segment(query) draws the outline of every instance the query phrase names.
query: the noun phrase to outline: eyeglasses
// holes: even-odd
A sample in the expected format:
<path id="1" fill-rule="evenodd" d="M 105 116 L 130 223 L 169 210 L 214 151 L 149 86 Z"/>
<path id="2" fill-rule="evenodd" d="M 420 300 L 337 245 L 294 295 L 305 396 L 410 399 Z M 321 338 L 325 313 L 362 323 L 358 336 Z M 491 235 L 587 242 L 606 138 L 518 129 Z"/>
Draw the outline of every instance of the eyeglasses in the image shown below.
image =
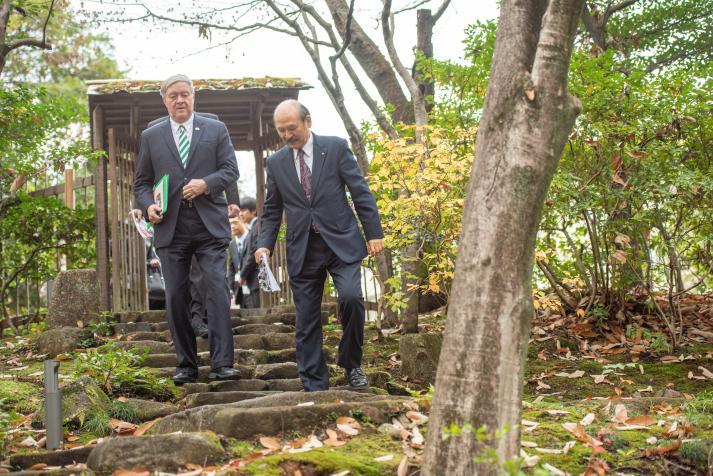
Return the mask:
<path id="1" fill-rule="evenodd" d="M 188 92 L 183 92 L 179 93 L 172 93 L 166 96 L 166 97 L 170 102 L 174 102 L 180 98 L 181 99 L 187 99 L 192 96 L 192 93 Z"/>

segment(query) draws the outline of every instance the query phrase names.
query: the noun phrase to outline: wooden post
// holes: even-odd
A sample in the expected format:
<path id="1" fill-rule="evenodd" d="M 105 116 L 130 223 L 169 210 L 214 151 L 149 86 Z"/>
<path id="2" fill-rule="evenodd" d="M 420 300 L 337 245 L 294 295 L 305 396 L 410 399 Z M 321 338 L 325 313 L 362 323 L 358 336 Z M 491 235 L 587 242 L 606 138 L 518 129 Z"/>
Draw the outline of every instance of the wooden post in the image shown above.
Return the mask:
<path id="1" fill-rule="evenodd" d="M 262 214 L 263 203 L 265 198 L 265 176 L 262 143 L 262 116 L 264 105 L 264 101 L 262 96 L 259 101 L 251 103 L 251 128 L 250 137 L 254 154 L 255 163 L 256 185 L 256 200 L 258 217 Z"/>
<path id="2" fill-rule="evenodd" d="M 101 310 L 111 310 L 109 263 L 109 246 L 107 229 L 108 225 L 107 194 L 107 158 L 103 156 L 98 159 L 94 172 L 95 180 L 96 239 L 96 268 L 100 291 L 100 300 L 99 305 Z M 93 150 L 104 150 L 104 115 L 101 107 L 97 106 L 92 112 L 93 136 Z"/>
<path id="3" fill-rule="evenodd" d="M 113 309 L 119 311 L 124 310 L 126 301 L 124 298 L 124 289 L 122 277 L 120 273 L 123 261 L 121 242 L 124 238 L 120 232 L 118 219 L 117 218 L 121 210 L 120 205 L 120 193 L 117 170 L 119 158 L 117 155 L 117 148 L 115 130 L 111 128 L 107 130 L 108 140 L 108 178 L 110 182 L 111 191 L 109 212 L 111 239 L 111 253 L 112 297 Z"/>
<path id="4" fill-rule="evenodd" d="M 69 168 L 65 169 L 64 176 L 64 188 L 65 206 L 69 208 L 74 209 L 74 178 L 73 169 Z"/>

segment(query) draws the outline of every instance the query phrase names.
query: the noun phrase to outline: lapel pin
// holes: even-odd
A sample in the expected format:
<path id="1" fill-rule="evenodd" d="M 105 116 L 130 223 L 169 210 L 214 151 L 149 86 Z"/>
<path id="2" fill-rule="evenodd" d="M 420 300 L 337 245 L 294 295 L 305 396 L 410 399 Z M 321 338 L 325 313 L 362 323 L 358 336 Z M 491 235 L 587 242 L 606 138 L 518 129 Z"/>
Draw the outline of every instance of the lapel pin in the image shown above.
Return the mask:
<path id="1" fill-rule="evenodd" d="M 197 131 L 201 129 L 199 127 L 195 127 L 195 128 L 193 129 Z"/>

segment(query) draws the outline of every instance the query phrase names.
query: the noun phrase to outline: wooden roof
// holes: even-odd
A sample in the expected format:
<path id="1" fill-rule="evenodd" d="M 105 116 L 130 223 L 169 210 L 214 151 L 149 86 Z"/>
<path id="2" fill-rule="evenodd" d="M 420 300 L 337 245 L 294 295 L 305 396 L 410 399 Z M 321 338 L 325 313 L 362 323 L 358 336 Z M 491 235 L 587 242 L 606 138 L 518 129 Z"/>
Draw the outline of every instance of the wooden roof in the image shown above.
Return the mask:
<path id="1" fill-rule="evenodd" d="M 308 89 L 312 87 L 298 78 L 264 78 L 219 79 L 205 79 L 193 80 L 196 92 L 195 111 L 214 113 L 227 125 L 235 150 L 253 150 L 256 140 L 271 135 L 272 117 L 275 107 L 284 99 L 297 99 L 300 90 Z M 137 137 L 150 121 L 167 115 L 159 90 L 161 81 L 151 80 L 95 80 L 87 82 L 89 107 L 91 113 L 97 106 L 101 107 L 104 131 L 110 128 L 120 129 Z"/>

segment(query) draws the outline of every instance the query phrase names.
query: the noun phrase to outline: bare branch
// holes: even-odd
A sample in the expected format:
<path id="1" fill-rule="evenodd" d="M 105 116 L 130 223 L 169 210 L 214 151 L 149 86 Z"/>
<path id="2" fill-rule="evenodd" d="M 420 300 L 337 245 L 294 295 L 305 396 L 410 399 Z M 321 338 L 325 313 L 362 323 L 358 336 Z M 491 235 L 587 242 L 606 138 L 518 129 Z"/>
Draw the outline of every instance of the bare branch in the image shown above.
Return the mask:
<path id="1" fill-rule="evenodd" d="M 355 0 L 351 0 L 346 24 L 344 42 L 342 46 L 335 55 L 330 58 L 333 63 L 344 54 L 351 40 L 351 23 L 352 23 Z"/>
<path id="2" fill-rule="evenodd" d="M 602 28 L 605 27 L 608 20 L 611 15 L 632 5 L 638 2 L 640 0 L 625 0 L 617 4 L 611 5 L 605 10 L 600 23 Z"/>
<path id="3" fill-rule="evenodd" d="M 395 15 L 399 15 L 398 14 L 416 9 L 421 6 L 430 2 L 430 0 L 422 0 L 414 4 L 403 8 L 392 13 Z"/>
<path id="4" fill-rule="evenodd" d="M 50 20 L 53 9 L 56 0 L 52 0 L 48 11 L 47 17 L 44 24 L 43 28 L 42 39 L 42 43 L 45 44 L 46 42 L 46 32 L 49 21 Z"/>
<path id="5" fill-rule="evenodd" d="M 427 113 L 421 91 L 416 82 L 402 63 L 396 51 L 393 40 L 393 28 L 390 26 L 393 19 L 391 12 L 391 0 L 383 0 L 383 6 L 381 18 L 383 37 L 389 56 L 394 67 L 410 92 L 413 103 L 417 126 L 427 124 Z"/>
<path id="6" fill-rule="evenodd" d="M 32 39 L 21 39 L 23 40 L 18 40 L 6 46 L 6 49 L 8 52 L 20 47 L 26 46 L 38 48 L 40 49 L 51 50 L 52 46 L 48 44 L 43 41 Z"/>
<path id="7" fill-rule="evenodd" d="M 444 0 L 443 2 L 436 12 L 433 16 L 433 24 L 434 24 L 438 21 L 445 11 L 449 5 L 451 0 Z"/>
<path id="8" fill-rule="evenodd" d="M 597 47 L 599 47 L 602 51 L 606 50 L 606 43 L 604 37 L 604 29 L 592 16 L 589 10 L 587 3 L 585 2 L 582 9 L 581 18 L 585 28 Z"/>

